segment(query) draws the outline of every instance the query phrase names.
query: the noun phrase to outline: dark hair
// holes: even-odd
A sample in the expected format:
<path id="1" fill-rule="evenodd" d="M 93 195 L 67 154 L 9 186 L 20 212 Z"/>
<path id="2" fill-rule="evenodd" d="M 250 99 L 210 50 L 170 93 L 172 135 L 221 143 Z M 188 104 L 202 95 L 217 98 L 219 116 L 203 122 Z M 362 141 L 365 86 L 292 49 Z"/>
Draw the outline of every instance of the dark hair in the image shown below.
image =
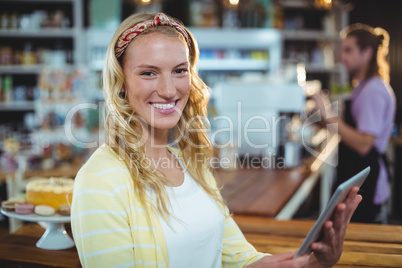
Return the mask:
<path id="1" fill-rule="evenodd" d="M 383 45 L 384 41 L 384 35 L 377 35 L 371 31 L 364 29 L 356 29 L 351 31 L 347 35 L 347 37 L 355 37 L 359 48 L 361 51 L 368 48 L 371 48 L 373 52 L 371 60 L 370 60 L 368 69 L 365 76 L 366 79 L 378 75 L 383 78 L 383 80 L 389 82 L 389 65 L 385 58 L 388 51 L 388 47 L 385 48 Z"/>

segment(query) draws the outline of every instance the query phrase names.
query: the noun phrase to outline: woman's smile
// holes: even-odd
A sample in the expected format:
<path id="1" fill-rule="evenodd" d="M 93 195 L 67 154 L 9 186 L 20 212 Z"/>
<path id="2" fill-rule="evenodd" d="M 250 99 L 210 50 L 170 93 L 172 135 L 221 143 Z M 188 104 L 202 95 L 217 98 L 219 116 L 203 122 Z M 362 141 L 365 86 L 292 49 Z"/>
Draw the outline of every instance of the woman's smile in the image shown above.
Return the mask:
<path id="1" fill-rule="evenodd" d="M 155 111 L 156 111 L 162 114 L 169 114 L 174 112 L 178 109 L 176 107 L 177 103 L 181 100 L 173 100 L 175 101 L 165 102 L 150 102 L 151 107 L 155 109 Z"/>

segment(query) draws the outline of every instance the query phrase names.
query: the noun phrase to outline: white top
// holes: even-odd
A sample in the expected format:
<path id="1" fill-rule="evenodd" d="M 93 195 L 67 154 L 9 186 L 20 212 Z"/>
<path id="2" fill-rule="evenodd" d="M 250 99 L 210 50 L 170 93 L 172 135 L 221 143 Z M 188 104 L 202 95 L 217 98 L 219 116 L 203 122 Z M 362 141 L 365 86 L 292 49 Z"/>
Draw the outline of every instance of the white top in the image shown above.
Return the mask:
<path id="1" fill-rule="evenodd" d="M 159 217 L 167 245 L 169 267 L 180 268 L 189 268 L 222 267 L 222 254 L 224 223 L 225 219 L 214 200 L 199 186 L 189 174 L 185 170 L 184 175 L 184 182 L 179 187 L 166 187 L 171 202 L 172 208 L 171 212 L 176 218 L 170 217 L 170 227 L 161 216 Z"/>

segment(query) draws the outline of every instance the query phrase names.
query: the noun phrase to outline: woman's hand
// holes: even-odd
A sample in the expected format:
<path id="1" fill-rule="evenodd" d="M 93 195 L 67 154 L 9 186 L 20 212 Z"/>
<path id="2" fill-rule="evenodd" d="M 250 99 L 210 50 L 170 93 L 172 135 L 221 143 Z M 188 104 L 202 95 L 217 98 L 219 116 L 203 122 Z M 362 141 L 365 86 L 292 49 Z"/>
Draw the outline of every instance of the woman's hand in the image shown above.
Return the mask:
<path id="1" fill-rule="evenodd" d="M 353 187 L 344 203 L 338 204 L 331 221 L 324 222 L 324 235 L 321 241 L 312 243 L 311 247 L 314 253 L 310 259 L 310 263 L 309 267 L 331 267 L 337 263 L 341 256 L 343 248 L 343 244 L 347 227 L 354 212 L 362 199 L 361 195 L 357 195 L 359 188 L 357 187 Z"/>
<path id="2" fill-rule="evenodd" d="M 309 260 L 309 256 L 307 255 L 300 256 L 294 259 L 292 259 L 294 252 L 287 252 L 289 253 L 285 253 L 268 256 L 264 257 L 257 261 L 247 266 L 247 268 L 276 268 L 274 267 L 286 268 L 307 267 Z"/>
<path id="3" fill-rule="evenodd" d="M 312 243 L 313 254 L 309 256 L 305 255 L 292 259 L 294 253 L 291 252 L 267 256 L 247 266 L 247 268 L 282 267 L 331 267 L 337 263 L 341 256 L 343 248 L 343 244 L 347 227 L 354 212 L 362 199 L 361 195 L 357 194 L 359 187 L 353 187 L 349 193 L 344 203 L 338 204 L 331 221 L 325 222 L 323 231 L 324 233 L 322 240 Z"/>
<path id="4" fill-rule="evenodd" d="M 315 101 L 316 105 L 316 109 L 319 111 L 322 121 L 327 122 L 332 118 L 336 117 L 337 115 L 333 112 L 330 101 L 327 94 L 321 92 L 311 96 L 311 100 L 312 99 Z"/>

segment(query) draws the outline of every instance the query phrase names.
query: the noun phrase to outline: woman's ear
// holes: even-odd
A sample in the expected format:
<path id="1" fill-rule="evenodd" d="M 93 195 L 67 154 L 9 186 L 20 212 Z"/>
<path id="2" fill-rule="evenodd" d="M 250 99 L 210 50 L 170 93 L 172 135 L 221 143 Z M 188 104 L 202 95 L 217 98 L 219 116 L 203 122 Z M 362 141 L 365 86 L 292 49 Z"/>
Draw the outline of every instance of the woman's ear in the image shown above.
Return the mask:
<path id="1" fill-rule="evenodd" d="M 366 62 L 370 62 L 373 56 L 374 56 L 373 53 L 373 49 L 370 47 L 368 47 L 364 49 L 363 52 L 363 56 Z"/>

